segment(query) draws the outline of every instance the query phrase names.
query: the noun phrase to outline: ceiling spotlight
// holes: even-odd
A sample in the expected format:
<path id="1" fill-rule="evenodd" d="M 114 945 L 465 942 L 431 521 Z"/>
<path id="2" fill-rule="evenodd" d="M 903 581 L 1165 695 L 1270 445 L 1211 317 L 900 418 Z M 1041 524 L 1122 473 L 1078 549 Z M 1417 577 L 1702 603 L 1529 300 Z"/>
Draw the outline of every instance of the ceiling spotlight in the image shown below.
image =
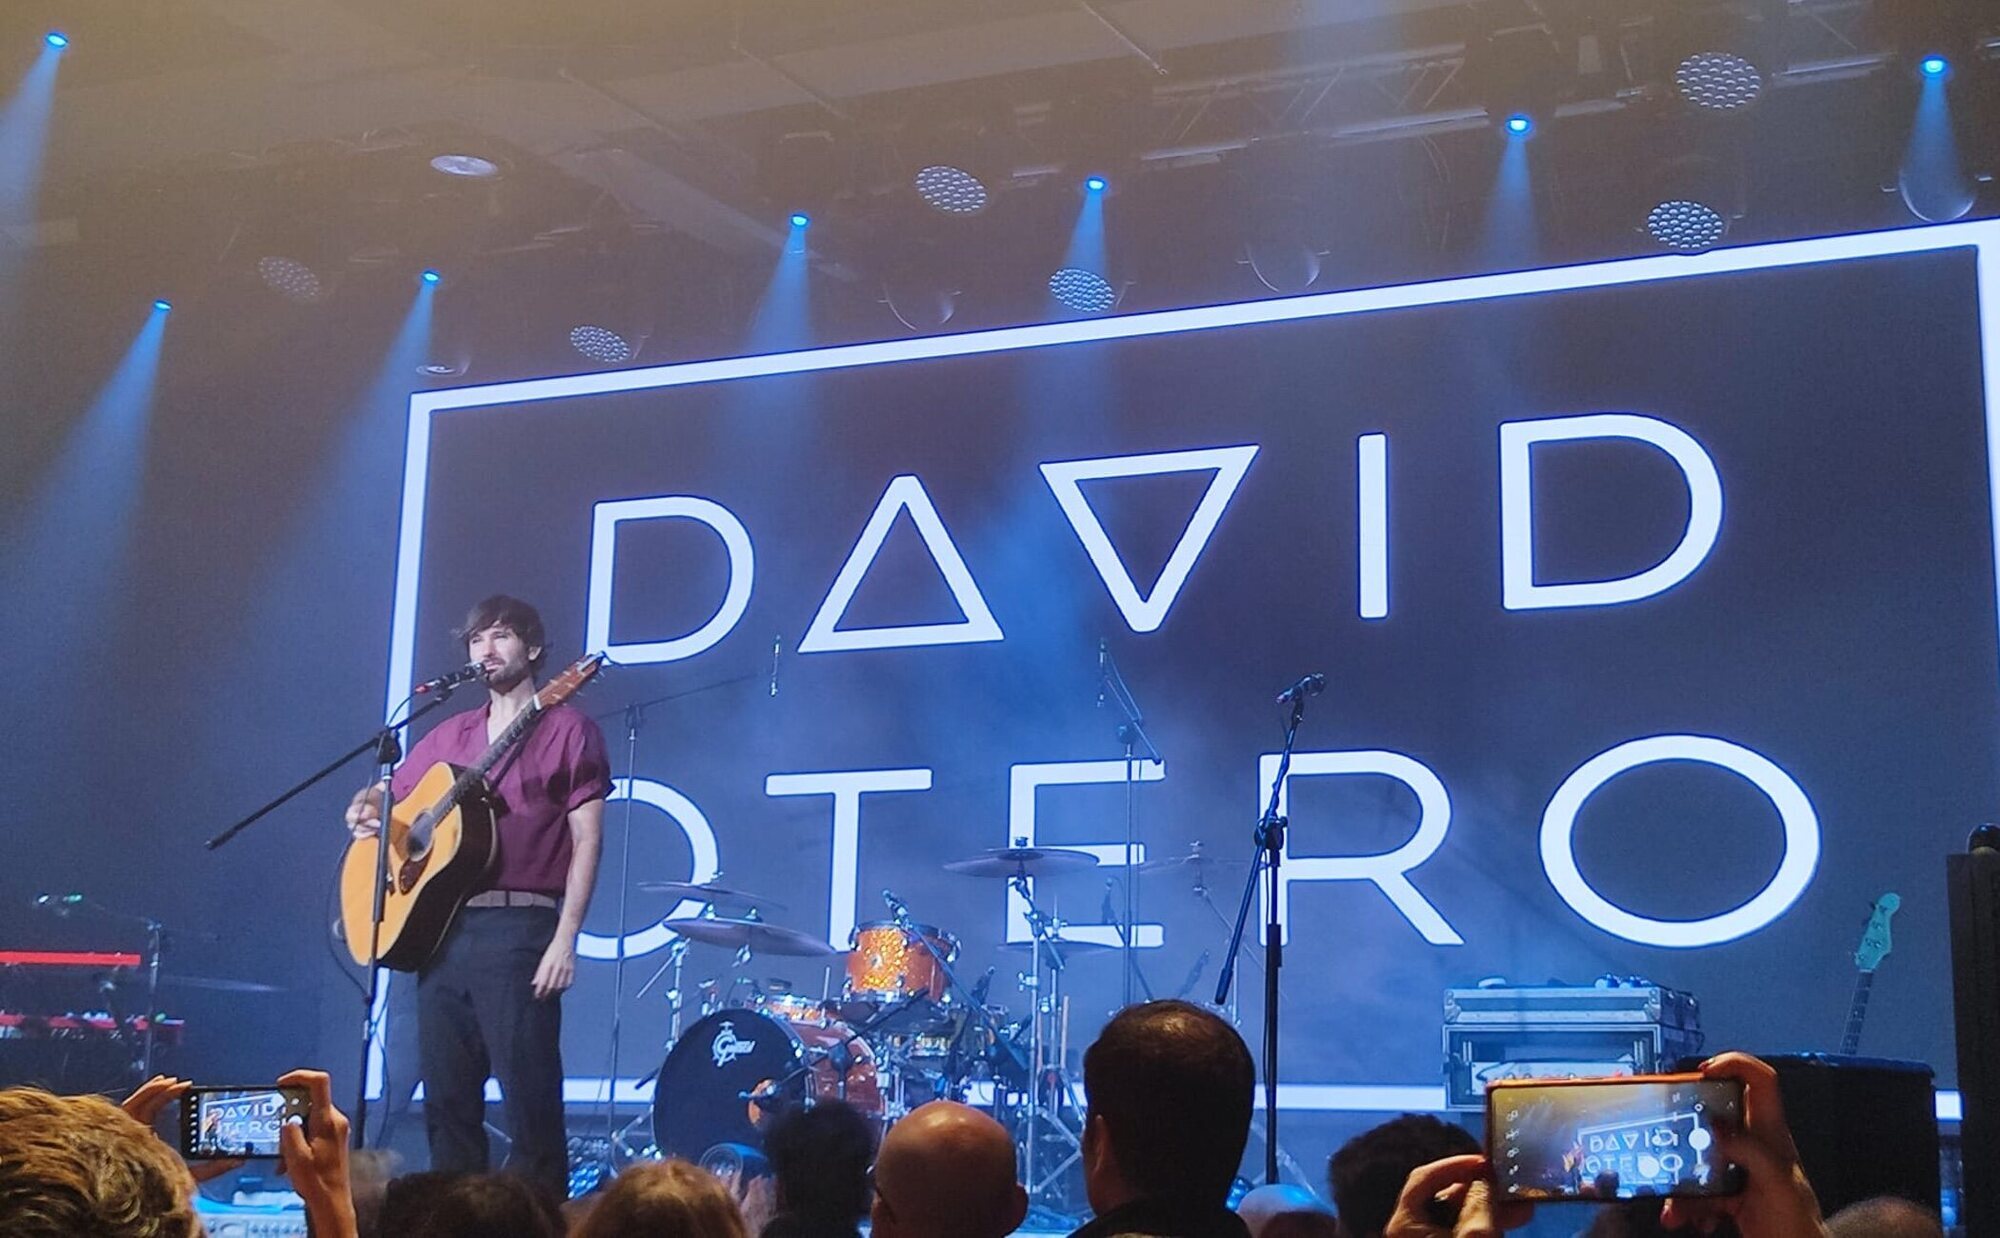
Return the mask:
<path id="1" fill-rule="evenodd" d="M 1713 112 L 1727 112 L 1747 107 L 1759 101 L 1764 85 L 1763 76 L 1754 63 L 1745 57 L 1733 52 L 1708 50 L 1695 52 L 1680 61 L 1675 72 L 1675 89 L 1685 103 L 1697 109 Z"/>
<path id="2" fill-rule="evenodd" d="M 914 188 L 925 203 L 940 212 L 960 215 L 977 213 L 986 207 L 989 197 L 987 188 L 975 175 L 959 167 L 943 164 L 935 164 L 921 168 L 913 179 Z"/>
<path id="3" fill-rule="evenodd" d="M 497 178 L 501 170 L 497 163 L 475 155 L 455 153 L 444 153 L 435 156 L 429 160 L 429 165 L 438 172 L 446 175 L 469 178 Z"/>
<path id="4" fill-rule="evenodd" d="M 1504 123 L 1505 129 L 1511 134 L 1518 136 L 1525 136 L 1533 130 L 1533 118 L 1525 113 L 1516 113 L 1509 116 Z"/>
<path id="5" fill-rule="evenodd" d="M 299 260 L 278 256 L 265 256 L 257 261 L 258 274 L 266 286 L 288 300 L 303 304 L 316 303 L 326 295 L 326 287 L 312 268 Z"/>
<path id="6" fill-rule="evenodd" d="M 70 43 L 69 37 L 62 32 L 51 30 L 45 36 L 45 44 L 51 48 L 59 50 L 65 49 Z"/>
<path id="7" fill-rule="evenodd" d="M 1105 313 L 1116 304 L 1116 293 L 1110 283 L 1101 275 L 1081 268 L 1065 267 L 1053 272 L 1048 282 L 1049 291 L 1059 303 L 1072 310 L 1084 313 Z"/>
<path id="8" fill-rule="evenodd" d="M 421 281 L 425 284 L 430 285 L 437 285 L 441 280 L 441 275 L 436 269 L 425 269 L 420 276 Z"/>
<path id="9" fill-rule="evenodd" d="M 1108 189 L 1108 180 L 1102 175 L 1091 175 L 1083 181 L 1085 190 L 1094 193 L 1100 193 Z"/>
<path id="10" fill-rule="evenodd" d="M 153 305 L 154 310 L 160 312 L 169 312 L 172 308 L 171 302 L 163 298 L 154 300 Z"/>
<path id="11" fill-rule="evenodd" d="M 1944 56 L 1932 54 L 1925 57 L 1919 62 L 1919 71 L 1924 77 L 1934 79 L 1942 77 L 1947 73 L 1950 67 L 1948 60 Z"/>
<path id="12" fill-rule="evenodd" d="M 625 337 L 610 329 L 595 325 L 583 324 L 571 328 L 568 339 L 571 345 L 577 352 L 590 360 L 604 364 L 618 364 L 633 359 L 634 349 Z"/>
<path id="13" fill-rule="evenodd" d="M 790 223 L 793 228 L 800 229 L 808 227 L 811 222 L 810 216 L 803 212 L 794 212 L 790 217 Z"/>
<path id="14" fill-rule="evenodd" d="M 1684 199 L 1673 199 L 1658 203 L 1649 211 L 1646 221 L 1646 231 L 1663 247 L 1680 252 L 1699 252 L 1712 248 L 1721 241 L 1727 229 L 1727 220 L 1721 212 L 1708 204 Z"/>

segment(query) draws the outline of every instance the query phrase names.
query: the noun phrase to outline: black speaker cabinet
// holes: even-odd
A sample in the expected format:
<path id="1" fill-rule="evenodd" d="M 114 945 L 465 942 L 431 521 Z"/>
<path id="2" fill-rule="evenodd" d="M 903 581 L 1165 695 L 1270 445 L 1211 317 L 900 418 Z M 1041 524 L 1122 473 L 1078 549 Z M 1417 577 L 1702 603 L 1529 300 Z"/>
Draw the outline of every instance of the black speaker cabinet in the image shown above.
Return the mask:
<path id="1" fill-rule="evenodd" d="M 1896 1195 L 1936 1211 L 1940 1200 L 1939 1138 L 1931 1067 L 1915 1062 L 1815 1054 L 1767 1057 L 1778 1074 L 1788 1120 L 1807 1175 L 1827 1217 L 1853 1202 L 1884 1195 Z"/>

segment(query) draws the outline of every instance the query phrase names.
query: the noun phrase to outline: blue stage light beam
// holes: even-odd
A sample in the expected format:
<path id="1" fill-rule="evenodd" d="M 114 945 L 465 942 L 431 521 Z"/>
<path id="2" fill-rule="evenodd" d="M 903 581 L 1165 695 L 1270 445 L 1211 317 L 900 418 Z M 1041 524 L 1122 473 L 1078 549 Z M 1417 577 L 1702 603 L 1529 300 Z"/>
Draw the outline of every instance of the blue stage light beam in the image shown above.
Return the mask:
<path id="1" fill-rule="evenodd" d="M 1109 282 L 1104 206 L 1105 198 L 1103 177 L 1091 177 L 1086 183 L 1070 238 L 1059 270 L 1087 272 Z M 1058 295 L 1058 287 L 1051 281 L 1049 292 L 1051 312 L 1056 315 L 1107 312 L 1115 302 L 1115 286 L 1110 303 L 1102 303 L 1102 298 L 1089 301 L 1087 306 L 1064 302 Z"/>
<path id="2" fill-rule="evenodd" d="M 18 225 L 33 222 L 37 212 L 41 176 L 58 67 L 68 40 L 58 32 L 50 32 L 41 43 L 39 54 L 4 107 L 0 107 L 0 225 Z M 11 285 L 15 260 L 0 259 L 0 284 Z M 15 247 L 0 246 L 0 254 Z"/>
<path id="3" fill-rule="evenodd" d="M 1501 137 L 1493 184 L 1485 204 L 1478 245 L 1478 265 L 1485 270 L 1519 270 L 1535 265 L 1539 252 L 1538 225 L 1529 152 L 1531 143 L 1523 136 L 1509 132 Z"/>
<path id="4" fill-rule="evenodd" d="M 6 597 L 35 599 L 34 604 L 7 607 L 0 633 L 17 666 L 52 668 L 68 664 L 71 654 L 65 647 L 81 634 L 102 629 L 106 611 L 124 592 L 127 552 L 142 486 L 156 379 L 169 313 L 151 310 L 130 345 L 71 433 L 10 528 L 2 576 Z M 29 689 L 20 699 L 39 699 Z"/>
<path id="5" fill-rule="evenodd" d="M 1934 74 L 1928 69 L 1932 60 L 1942 63 L 1942 57 L 1929 57 L 1923 64 L 1917 104 L 1898 177 L 1898 187 L 1904 204 L 1915 217 L 1926 222 L 1941 223 L 1959 220 L 1971 210 L 1977 195 L 1977 182 L 1967 173 L 1956 138 L 1948 94 L 1948 79 L 1942 68 Z"/>
<path id="6" fill-rule="evenodd" d="M 771 276 L 753 314 L 748 335 L 748 348 L 751 353 L 762 354 L 810 345 L 812 328 L 810 298 L 810 258 L 807 235 L 811 220 L 804 213 L 795 213 Z"/>

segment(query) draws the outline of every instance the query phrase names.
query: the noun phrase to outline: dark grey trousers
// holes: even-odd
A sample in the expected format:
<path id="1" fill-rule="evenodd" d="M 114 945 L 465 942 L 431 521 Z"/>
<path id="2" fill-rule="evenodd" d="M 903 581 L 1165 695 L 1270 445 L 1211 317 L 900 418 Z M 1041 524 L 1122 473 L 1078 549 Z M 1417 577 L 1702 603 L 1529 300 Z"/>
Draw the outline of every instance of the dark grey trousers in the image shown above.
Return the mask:
<path id="1" fill-rule="evenodd" d="M 553 908 L 464 908 L 436 954 L 418 974 L 417 1001 L 426 1129 L 433 1171 L 480 1173 L 489 1169 L 490 1153 L 484 1125 L 484 1085 L 489 1076 L 498 1079 L 504 1100 L 505 1127 L 512 1144 L 506 1168 L 555 1191 L 559 1200 L 566 1194 L 567 1168 L 560 1051 L 560 997 L 538 1001 L 532 994 L 533 974 L 556 929 L 558 914 Z"/>

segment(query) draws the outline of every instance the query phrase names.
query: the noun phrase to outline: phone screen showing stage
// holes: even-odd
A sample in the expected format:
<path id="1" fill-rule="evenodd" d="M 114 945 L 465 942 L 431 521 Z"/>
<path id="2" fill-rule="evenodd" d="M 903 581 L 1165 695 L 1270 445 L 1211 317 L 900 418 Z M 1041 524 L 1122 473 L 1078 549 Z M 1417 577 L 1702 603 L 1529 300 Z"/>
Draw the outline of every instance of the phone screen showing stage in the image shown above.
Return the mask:
<path id="1" fill-rule="evenodd" d="M 277 1157 L 281 1130 L 285 1125 L 303 1124 L 309 1105 L 303 1088 L 221 1088 L 199 1087 L 190 1089 L 182 1098 L 181 1142 L 183 1154 L 189 1158 Z"/>
<path id="2" fill-rule="evenodd" d="M 1730 1080 L 1612 1080 L 1496 1086 L 1488 1092 L 1488 1146 L 1497 1188 L 1503 1198 L 1530 1200 L 1618 1200 L 1645 1197 L 1724 1195 L 1740 1190 L 1740 1173 L 1716 1157 L 1716 1129 L 1741 1123 L 1741 1085 Z"/>

